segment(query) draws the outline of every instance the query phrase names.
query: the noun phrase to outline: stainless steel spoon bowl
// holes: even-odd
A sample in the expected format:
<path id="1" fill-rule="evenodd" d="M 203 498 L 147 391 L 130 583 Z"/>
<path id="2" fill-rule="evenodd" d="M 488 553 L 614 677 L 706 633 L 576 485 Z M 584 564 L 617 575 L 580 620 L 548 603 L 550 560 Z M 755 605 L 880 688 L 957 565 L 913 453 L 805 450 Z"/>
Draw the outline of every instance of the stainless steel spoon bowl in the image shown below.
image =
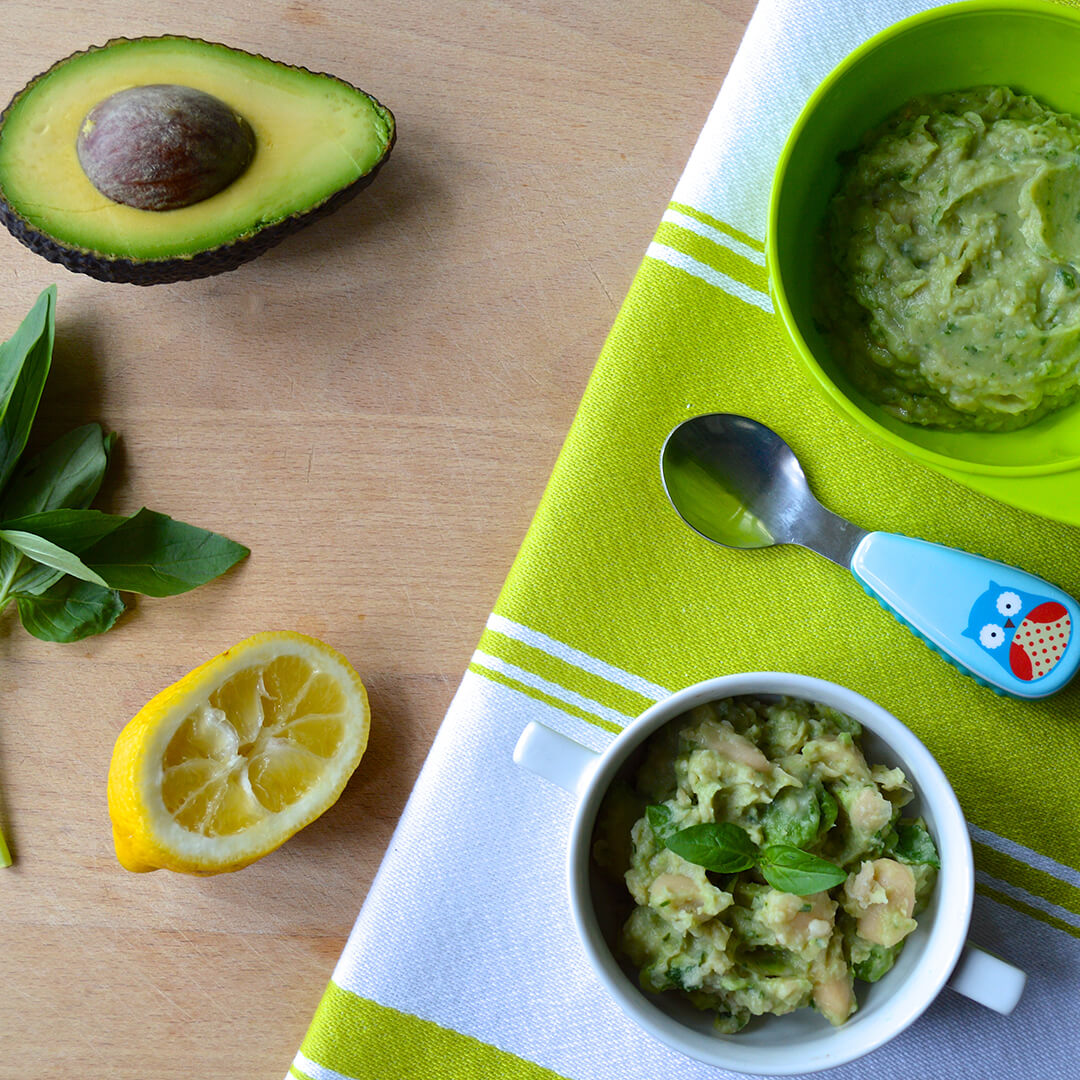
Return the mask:
<path id="1" fill-rule="evenodd" d="M 1071 596 L 1045 581 L 1016 568 L 940 545 L 896 534 L 865 531 L 826 509 L 813 495 L 797 457 L 773 430 L 747 417 L 731 414 L 708 414 L 683 422 L 670 433 L 661 451 L 661 473 L 665 491 L 683 520 L 705 538 L 729 548 L 752 549 L 792 543 L 812 550 L 851 570 L 862 586 L 890 612 L 965 673 L 997 691 L 1023 698 L 1043 698 L 1065 686 L 1080 665 L 1080 646 L 1071 639 L 1080 618 L 1080 606 Z"/>
<path id="2" fill-rule="evenodd" d="M 731 548 L 759 548 L 779 544 L 796 544 L 814 550 L 846 568 L 865 531 L 827 510 L 812 494 L 800 463 L 790 448 L 773 430 L 748 417 L 731 414 L 711 414 L 694 418 L 674 428 L 664 445 L 661 462 L 662 479 L 668 496 L 676 510 L 693 529 L 714 542 Z"/>

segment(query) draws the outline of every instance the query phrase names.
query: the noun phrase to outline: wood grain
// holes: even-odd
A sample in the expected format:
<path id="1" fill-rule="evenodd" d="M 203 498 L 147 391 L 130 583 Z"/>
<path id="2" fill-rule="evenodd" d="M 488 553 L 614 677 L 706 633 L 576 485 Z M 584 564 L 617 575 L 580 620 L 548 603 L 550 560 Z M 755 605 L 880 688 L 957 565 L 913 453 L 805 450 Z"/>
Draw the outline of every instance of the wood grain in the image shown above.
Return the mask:
<path id="1" fill-rule="evenodd" d="M 5 0 L 0 48 L 0 100 L 68 52 L 115 37 L 172 32 L 208 38 L 340 75 L 375 94 L 395 111 L 401 136 L 388 167 L 354 203 L 236 272 L 199 282 L 144 289 L 98 283 L 54 267 L 0 236 L 0 336 L 8 336 L 44 285 L 59 282 L 57 350 L 34 442 L 95 419 L 121 433 L 115 468 L 98 505 L 122 513 L 145 505 L 225 533 L 251 546 L 251 559 L 221 580 L 178 599 L 138 601 L 109 635 L 66 647 L 32 640 L 9 611 L 0 616 L 0 818 L 18 862 L 1 874 L 0 1077 L 281 1077 L 291 1061 L 537 502 L 599 350 L 737 47 L 753 1 L 539 0 L 274 0 L 270 2 Z M 369 752 L 338 805 L 276 853 L 238 874 L 209 879 L 125 873 L 113 858 L 104 782 L 115 734 L 148 697 L 198 663 L 258 629 L 293 628 L 324 638 L 352 659 L 370 688 L 375 716 Z"/>

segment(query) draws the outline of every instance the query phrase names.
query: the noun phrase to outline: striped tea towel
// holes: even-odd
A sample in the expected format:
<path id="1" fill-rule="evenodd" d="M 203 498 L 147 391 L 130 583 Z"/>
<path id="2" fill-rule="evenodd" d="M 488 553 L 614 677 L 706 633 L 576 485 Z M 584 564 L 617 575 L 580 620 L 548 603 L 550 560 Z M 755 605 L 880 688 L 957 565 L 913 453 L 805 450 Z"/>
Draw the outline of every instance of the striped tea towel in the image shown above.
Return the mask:
<path id="1" fill-rule="evenodd" d="M 852 48 L 885 26 L 925 6 L 913 0 L 762 0 L 702 135 L 610 334 L 539 509 L 434 745 L 290 1074 L 302 1080 L 475 1080 L 479 1078 L 599 1080 L 718 1080 L 724 1073 L 688 1061 L 637 1030 L 609 999 L 585 961 L 568 917 L 563 854 L 573 802 L 567 794 L 512 765 L 517 735 L 534 718 L 598 750 L 650 703 L 679 687 L 716 674 L 757 670 L 797 671 L 842 683 L 879 702 L 920 734 L 949 775 L 972 826 L 978 882 L 972 937 L 1030 973 L 1026 993 L 1014 1014 L 1004 1018 L 946 990 L 914 1026 L 871 1056 L 829 1073 L 838 1080 L 878 1075 L 956 1080 L 1080 1077 L 1077 1003 L 1080 999 L 1080 683 L 1042 704 L 1001 699 L 948 666 L 868 598 L 846 572 L 795 546 L 742 553 L 716 548 L 685 527 L 667 504 L 658 476 L 658 448 L 679 420 L 712 410 L 746 413 L 772 426 L 794 447 L 823 503 L 860 525 L 926 537 L 1024 567 L 1080 596 L 1080 531 L 1000 505 L 871 443 L 822 403 L 785 344 L 767 293 L 762 243 L 768 184 L 785 135 L 811 90 Z"/>

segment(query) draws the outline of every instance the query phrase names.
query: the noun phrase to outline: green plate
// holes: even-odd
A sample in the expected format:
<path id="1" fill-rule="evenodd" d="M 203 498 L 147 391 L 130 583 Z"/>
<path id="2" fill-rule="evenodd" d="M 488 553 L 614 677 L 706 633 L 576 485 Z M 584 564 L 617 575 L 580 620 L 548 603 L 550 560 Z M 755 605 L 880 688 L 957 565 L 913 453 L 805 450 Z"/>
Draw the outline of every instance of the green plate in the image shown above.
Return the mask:
<path id="1" fill-rule="evenodd" d="M 1061 5 L 1037 0 L 975 0 L 934 9 L 891 26 L 850 54 L 818 87 L 798 118 L 782 151 L 772 186 L 767 233 L 767 262 L 774 305 L 801 360 L 832 405 L 875 439 L 971 487 L 1007 503 L 1060 521 L 1080 525 L 1080 401 L 1014 433 L 941 432 L 902 423 L 859 394 L 835 363 L 812 319 L 814 248 L 826 205 L 839 181 L 838 155 L 856 145 L 863 134 L 916 94 L 945 92 L 985 84 L 1007 85 L 1018 92 L 1032 94 L 1053 109 L 1080 115 L 1080 13 Z"/>

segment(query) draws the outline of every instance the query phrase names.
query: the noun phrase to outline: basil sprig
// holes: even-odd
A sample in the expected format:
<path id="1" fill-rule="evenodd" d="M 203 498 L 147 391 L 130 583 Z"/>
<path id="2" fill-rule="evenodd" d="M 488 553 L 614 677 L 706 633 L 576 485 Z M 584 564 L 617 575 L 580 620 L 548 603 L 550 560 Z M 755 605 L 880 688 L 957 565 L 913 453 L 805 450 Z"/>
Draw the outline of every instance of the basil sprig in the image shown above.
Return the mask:
<path id="1" fill-rule="evenodd" d="M 51 365 L 55 331 L 56 286 L 45 289 L 11 339 L 0 344 L 0 612 L 14 602 L 23 627 L 37 638 L 52 642 L 73 642 L 109 630 L 125 608 L 120 591 L 163 597 L 185 592 L 220 575 L 249 553 L 247 548 L 223 536 L 143 508 L 131 516 L 107 514 L 89 508 L 104 478 L 116 436 L 92 423 L 71 431 L 28 460 L 22 458 Z M 0 833 L 0 866 L 11 865 L 11 855 Z"/>
<path id="2" fill-rule="evenodd" d="M 721 874 L 736 873 L 756 866 L 769 885 L 780 891 L 802 896 L 830 889 L 846 879 L 847 873 L 832 862 L 788 844 L 771 844 L 759 848 L 744 829 L 732 822 L 701 823 L 676 831 L 657 829 L 656 825 L 669 823 L 670 809 L 663 806 L 649 806 L 646 811 L 647 818 L 666 848 L 687 861 Z"/>
<path id="3" fill-rule="evenodd" d="M 129 516 L 108 514 L 90 508 L 105 475 L 116 436 L 91 423 L 68 433 L 26 462 L 22 457 L 51 364 L 55 328 L 55 285 L 44 290 L 12 339 L 0 345 L 0 611 L 14 601 L 23 626 L 36 637 L 51 642 L 72 642 L 109 630 L 124 609 L 121 590 L 161 598 L 187 591 L 220 575 L 249 553 L 247 548 L 220 535 L 144 508 Z"/>

